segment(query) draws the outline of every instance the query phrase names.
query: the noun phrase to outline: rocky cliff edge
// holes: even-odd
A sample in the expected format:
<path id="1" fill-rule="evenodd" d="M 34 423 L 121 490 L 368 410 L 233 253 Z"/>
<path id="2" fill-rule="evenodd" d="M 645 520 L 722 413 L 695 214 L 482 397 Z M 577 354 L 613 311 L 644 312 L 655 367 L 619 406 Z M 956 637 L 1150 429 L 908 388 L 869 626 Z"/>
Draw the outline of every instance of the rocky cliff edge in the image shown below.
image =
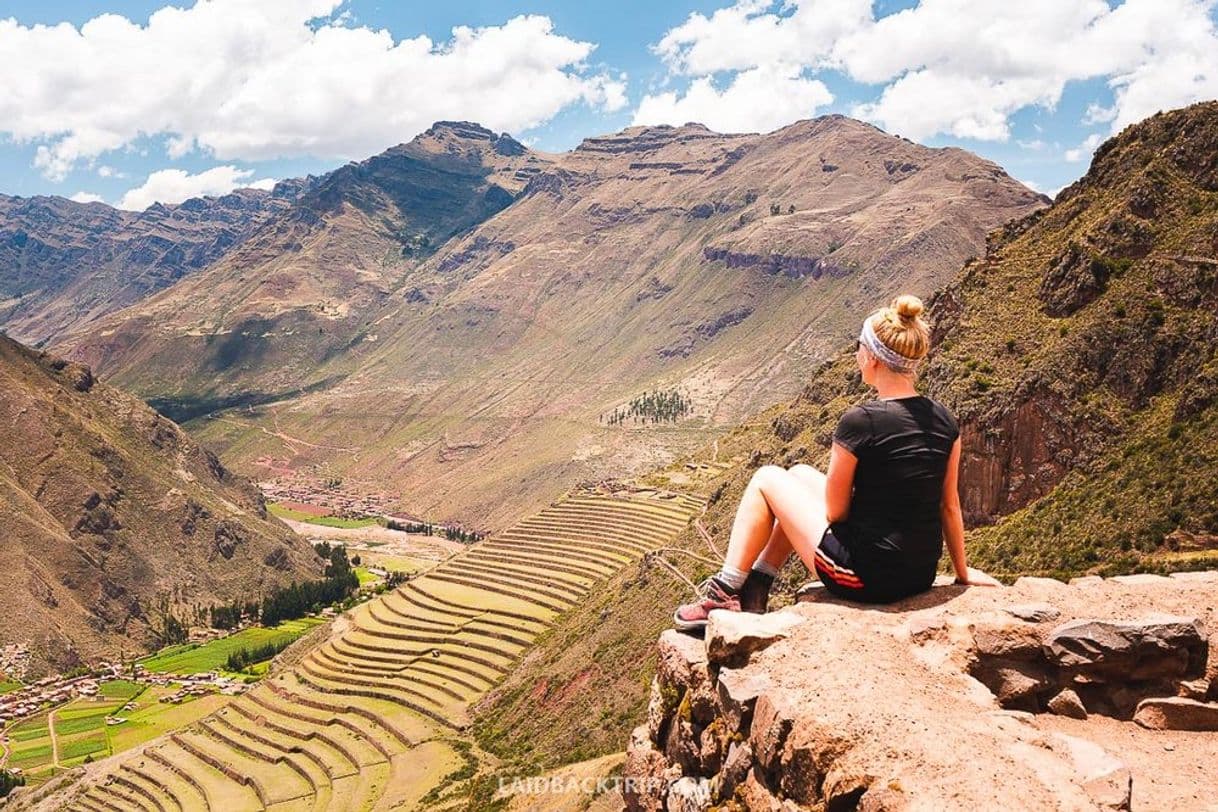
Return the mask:
<path id="1" fill-rule="evenodd" d="M 871 608 L 832 600 L 814 587 L 797 604 L 766 616 L 713 612 L 704 640 L 670 631 L 662 633 L 647 722 L 632 733 L 625 767 L 627 807 L 632 810 L 961 809 L 1208 809 L 1218 795 L 1218 774 L 1210 768 L 1218 741 L 1218 572 L 1056 580 L 1027 577 L 1002 588 L 937 586 L 928 593 L 895 605 Z"/>

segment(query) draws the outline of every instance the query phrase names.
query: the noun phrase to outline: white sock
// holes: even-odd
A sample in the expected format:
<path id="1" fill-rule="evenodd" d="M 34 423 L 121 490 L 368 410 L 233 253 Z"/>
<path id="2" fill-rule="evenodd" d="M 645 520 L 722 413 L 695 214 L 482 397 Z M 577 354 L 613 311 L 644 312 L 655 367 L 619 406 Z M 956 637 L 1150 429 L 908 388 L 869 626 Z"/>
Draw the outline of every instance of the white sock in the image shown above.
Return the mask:
<path id="1" fill-rule="evenodd" d="M 734 590 L 739 590 L 743 584 L 747 577 L 747 572 L 730 566 L 724 565 L 717 575 L 717 579 L 731 587 Z"/>
<path id="2" fill-rule="evenodd" d="M 761 559 L 754 563 L 752 570 L 760 572 L 775 578 L 778 573 L 778 568 L 766 561 Z"/>

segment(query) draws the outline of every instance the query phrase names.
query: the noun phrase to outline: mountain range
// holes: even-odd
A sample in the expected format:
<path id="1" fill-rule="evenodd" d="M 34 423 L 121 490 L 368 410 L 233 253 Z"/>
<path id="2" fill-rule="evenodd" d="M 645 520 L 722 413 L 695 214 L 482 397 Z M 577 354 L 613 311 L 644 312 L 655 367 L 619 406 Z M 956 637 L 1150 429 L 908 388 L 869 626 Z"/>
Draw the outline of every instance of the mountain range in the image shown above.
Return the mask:
<path id="1" fill-rule="evenodd" d="M 995 165 L 959 149 L 929 149 L 842 116 L 827 116 L 762 135 L 720 135 L 700 126 L 634 128 L 585 141 L 569 153 L 546 155 L 471 123 L 441 122 L 411 142 L 325 175 L 213 263 L 152 296 L 55 338 L 53 346 L 189 426 L 244 473 L 261 478 L 303 473 L 343 479 L 351 488 L 394 495 L 412 512 L 493 529 L 545 504 L 577 481 L 615 476 L 664 462 L 701 444 L 708 429 L 729 425 L 798 391 L 807 373 L 856 327 L 857 312 L 904 290 L 929 295 L 965 260 L 983 252 L 988 231 L 1047 204 Z M 690 408 L 675 424 L 606 419 L 646 393 L 680 394 Z"/>
<path id="2" fill-rule="evenodd" d="M 79 329 L 114 311 L 137 302 L 210 264 L 255 232 L 262 223 L 288 208 L 293 200 L 316 180 L 311 177 L 280 182 L 272 190 L 240 189 L 220 197 L 195 198 L 178 205 L 155 204 L 141 212 L 122 211 L 99 202 L 79 203 L 59 197 L 22 198 L 0 195 L 0 320 L 9 334 L 28 344 L 41 344 L 62 336 L 68 329 Z"/>

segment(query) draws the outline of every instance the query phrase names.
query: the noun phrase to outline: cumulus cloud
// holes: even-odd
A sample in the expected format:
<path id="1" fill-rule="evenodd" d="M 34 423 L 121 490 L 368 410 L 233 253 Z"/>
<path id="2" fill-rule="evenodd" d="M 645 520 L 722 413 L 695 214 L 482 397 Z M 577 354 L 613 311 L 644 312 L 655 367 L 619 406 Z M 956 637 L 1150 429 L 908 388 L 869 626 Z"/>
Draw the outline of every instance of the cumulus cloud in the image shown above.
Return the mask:
<path id="1" fill-rule="evenodd" d="M 84 191 L 79 191 L 72 195 L 69 199 L 75 202 L 81 203 L 104 202 L 104 198 L 100 195 Z"/>
<path id="2" fill-rule="evenodd" d="M 759 67 L 737 73 L 731 83 L 720 91 L 711 77 L 701 77 L 694 79 L 685 93 L 665 92 L 644 97 L 634 116 L 634 124 L 679 124 L 698 121 L 719 132 L 745 132 L 773 130 L 797 118 L 812 116 L 816 108 L 832 102 L 833 96 L 823 82 L 801 76 L 797 65 L 783 68 Z"/>
<path id="3" fill-rule="evenodd" d="M 128 190 L 116 205 L 123 209 L 141 211 L 154 203 L 175 204 L 193 197 L 226 194 L 236 188 L 245 188 L 271 189 L 276 181 L 272 179 L 247 180 L 254 174 L 253 170 L 243 169 L 229 165 L 222 165 L 194 174 L 178 169 L 169 169 L 157 171 L 150 174 L 143 185 Z"/>
<path id="4" fill-rule="evenodd" d="M 1218 37 L 1212 17 L 1213 0 L 1128 0 L 1112 8 L 1106 0 L 923 0 L 912 8 L 875 19 L 870 0 L 744 0 L 706 16 L 696 12 L 663 36 L 655 48 L 674 78 L 690 77 L 691 89 L 718 72 L 747 72 L 777 66 L 802 69 L 807 82 L 823 71 L 837 71 L 858 82 L 878 86 L 877 98 L 854 106 L 852 113 L 910 137 L 922 139 L 941 133 L 986 140 L 1008 140 L 1011 114 L 1028 106 L 1055 109 L 1068 82 L 1103 79 L 1112 91 L 1112 105 L 1092 104 L 1085 116 L 1086 124 L 1110 123 L 1112 133 L 1159 110 L 1218 96 Z M 640 109 L 651 104 L 671 93 L 645 96 Z M 806 113 L 793 107 L 785 120 L 790 121 Z"/>
<path id="5" fill-rule="evenodd" d="M 1091 133 L 1078 147 L 1066 150 L 1064 157 L 1066 161 L 1072 163 L 1079 162 L 1090 157 L 1097 147 L 1101 144 L 1104 139 L 1100 133 Z"/>
<path id="6" fill-rule="evenodd" d="M 362 157 L 414 136 L 440 118 L 474 119 L 494 129 L 518 132 L 540 125 L 566 107 L 582 102 L 611 112 L 626 105 L 624 79 L 592 71 L 586 62 L 596 46 L 556 34 L 546 16 L 519 16 L 497 26 L 453 28 L 450 40 L 436 43 L 424 35 L 395 41 L 390 32 L 357 26 L 337 12 L 343 0 L 201 0 L 190 8 L 162 7 L 142 26 L 117 14 L 103 14 L 81 25 L 23 26 L 15 18 L 0 21 L 0 131 L 21 142 L 37 143 L 34 164 L 50 179 L 62 179 L 78 164 L 129 144 L 142 136 L 167 136 L 170 157 L 179 157 L 199 148 L 224 161 L 306 156 L 345 159 Z"/>

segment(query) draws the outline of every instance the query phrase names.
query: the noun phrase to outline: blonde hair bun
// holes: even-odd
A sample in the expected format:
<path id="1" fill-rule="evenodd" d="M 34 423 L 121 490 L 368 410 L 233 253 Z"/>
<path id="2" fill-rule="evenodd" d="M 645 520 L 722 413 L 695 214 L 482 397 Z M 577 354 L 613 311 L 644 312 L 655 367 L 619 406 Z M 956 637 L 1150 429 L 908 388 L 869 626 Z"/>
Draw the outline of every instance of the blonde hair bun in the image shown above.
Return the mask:
<path id="1" fill-rule="evenodd" d="M 930 349 L 930 333 L 929 326 L 921 317 L 925 307 L 921 299 L 915 295 L 903 294 L 894 298 L 888 307 L 882 307 L 872 313 L 868 318 L 868 322 L 879 341 L 892 351 L 907 359 L 919 360 L 925 357 Z"/>
<path id="2" fill-rule="evenodd" d="M 891 307 L 902 320 L 906 322 L 912 321 L 920 316 L 924 311 L 924 305 L 919 297 L 912 295 L 906 294 L 896 297 L 892 302 Z"/>

